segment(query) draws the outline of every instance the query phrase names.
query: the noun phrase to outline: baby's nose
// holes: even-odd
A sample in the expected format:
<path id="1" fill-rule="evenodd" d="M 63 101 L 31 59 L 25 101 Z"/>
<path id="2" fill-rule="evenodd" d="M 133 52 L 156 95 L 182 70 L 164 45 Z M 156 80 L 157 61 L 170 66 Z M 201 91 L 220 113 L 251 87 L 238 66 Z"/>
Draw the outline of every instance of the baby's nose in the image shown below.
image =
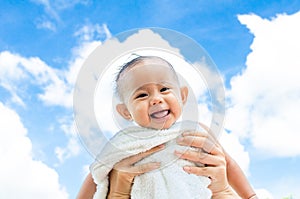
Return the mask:
<path id="1" fill-rule="evenodd" d="M 150 105 L 156 105 L 162 103 L 162 99 L 161 95 L 157 94 L 158 95 L 154 95 L 152 98 L 150 103 L 152 104 Z"/>

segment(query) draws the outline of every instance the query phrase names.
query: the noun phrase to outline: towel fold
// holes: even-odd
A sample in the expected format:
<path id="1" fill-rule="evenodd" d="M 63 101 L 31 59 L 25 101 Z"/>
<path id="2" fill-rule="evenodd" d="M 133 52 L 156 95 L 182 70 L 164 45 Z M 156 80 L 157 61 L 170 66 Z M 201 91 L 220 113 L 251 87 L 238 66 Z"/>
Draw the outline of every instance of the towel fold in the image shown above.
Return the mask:
<path id="1" fill-rule="evenodd" d="M 158 198 L 156 199 L 177 198 L 200 198 L 202 199 L 211 198 L 211 191 L 207 188 L 211 181 L 209 178 L 186 173 L 182 167 L 188 165 L 194 166 L 195 164 L 186 160 L 179 159 L 174 153 L 175 150 L 182 151 L 189 149 L 196 150 L 195 148 L 191 147 L 181 146 L 176 144 L 176 138 L 186 131 L 205 131 L 198 123 L 186 121 L 184 122 L 177 123 L 168 129 L 162 130 L 149 129 L 141 127 L 135 126 L 127 128 L 119 132 L 111 139 L 97 156 L 96 160 L 90 167 L 91 172 L 95 183 L 97 184 L 97 189 L 93 199 L 105 199 L 108 191 L 108 174 L 116 163 L 128 157 L 148 150 L 158 145 L 165 143 L 165 148 L 143 159 L 135 165 L 151 162 L 161 162 L 161 168 L 135 177 L 131 192 L 131 199 L 149 199 Z"/>

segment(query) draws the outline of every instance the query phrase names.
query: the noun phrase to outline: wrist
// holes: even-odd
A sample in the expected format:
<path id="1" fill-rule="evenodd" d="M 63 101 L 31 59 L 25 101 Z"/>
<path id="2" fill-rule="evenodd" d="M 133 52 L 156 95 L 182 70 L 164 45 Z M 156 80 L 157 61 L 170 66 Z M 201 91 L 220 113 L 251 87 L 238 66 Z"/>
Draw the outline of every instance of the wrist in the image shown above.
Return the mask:
<path id="1" fill-rule="evenodd" d="M 239 199 L 239 198 L 236 193 L 235 193 L 229 185 L 227 185 L 224 189 L 216 192 L 213 192 L 212 199 Z"/>
<path id="2" fill-rule="evenodd" d="M 258 199 L 258 197 L 255 193 L 254 195 L 251 196 L 247 199 Z"/>
<path id="3" fill-rule="evenodd" d="M 113 198 L 120 198 L 125 199 L 130 198 L 130 194 L 133 181 L 134 177 L 125 172 L 120 172 L 113 170 L 110 174 L 109 179 L 110 177 L 110 183 L 109 188 L 108 199 Z"/>

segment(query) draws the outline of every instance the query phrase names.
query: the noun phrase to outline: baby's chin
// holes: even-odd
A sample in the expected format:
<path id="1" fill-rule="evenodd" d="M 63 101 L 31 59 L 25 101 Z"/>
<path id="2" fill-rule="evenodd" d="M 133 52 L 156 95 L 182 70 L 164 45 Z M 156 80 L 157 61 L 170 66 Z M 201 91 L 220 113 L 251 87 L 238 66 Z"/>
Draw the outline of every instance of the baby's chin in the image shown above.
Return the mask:
<path id="1" fill-rule="evenodd" d="M 171 123 L 166 123 L 159 125 L 161 124 L 154 124 L 156 125 L 153 124 L 148 126 L 147 128 L 149 128 L 159 130 L 163 130 L 168 129 L 175 123 L 173 122 L 169 122 Z"/>

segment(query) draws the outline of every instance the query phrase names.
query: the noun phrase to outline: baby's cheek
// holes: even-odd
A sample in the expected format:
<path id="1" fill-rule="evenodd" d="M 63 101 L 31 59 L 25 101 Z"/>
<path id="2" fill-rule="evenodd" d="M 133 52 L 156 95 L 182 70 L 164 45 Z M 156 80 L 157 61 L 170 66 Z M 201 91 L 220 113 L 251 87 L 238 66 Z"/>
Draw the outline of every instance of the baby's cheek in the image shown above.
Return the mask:
<path id="1" fill-rule="evenodd" d="M 136 119 L 144 123 L 145 122 L 147 122 L 149 118 L 149 115 L 147 105 L 144 103 L 140 103 L 136 105 L 133 111 Z"/>
<path id="2" fill-rule="evenodd" d="M 181 107 L 178 103 L 174 103 L 173 106 L 173 112 L 177 120 L 179 118 L 182 112 Z"/>

